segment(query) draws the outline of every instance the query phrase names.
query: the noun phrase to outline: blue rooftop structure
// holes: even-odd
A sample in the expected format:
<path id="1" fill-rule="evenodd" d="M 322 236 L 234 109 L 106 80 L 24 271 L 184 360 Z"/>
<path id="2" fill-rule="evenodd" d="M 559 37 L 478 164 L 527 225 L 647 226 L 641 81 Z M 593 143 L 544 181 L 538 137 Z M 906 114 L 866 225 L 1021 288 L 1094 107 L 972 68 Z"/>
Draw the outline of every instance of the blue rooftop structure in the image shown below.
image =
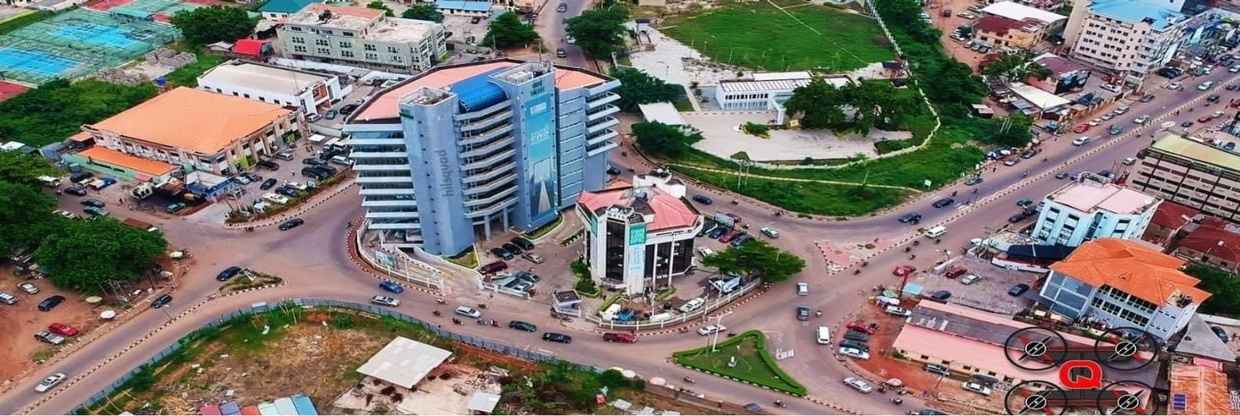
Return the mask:
<path id="1" fill-rule="evenodd" d="M 292 14 L 311 4 L 318 3 L 322 0 L 270 0 L 259 9 L 260 12 L 275 13 Z"/>
<path id="2" fill-rule="evenodd" d="M 1090 5 L 1090 9 L 1093 13 L 1129 23 L 1138 23 L 1147 19 L 1151 20 L 1154 28 L 1161 31 L 1187 17 L 1179 12 L 1177 8 L 1165 1 L 1155 0 L 1096 0 Z"/>
<path id="3" fill-rule="evenodd" d="M 500 87 L 491 82 L 490 75 L 499 70 L 495 70 L 480 74 L 453 84 L 450 89 L 458 98 L 463 111 L 468 112 L 479 110 L 500 103 L 506 99 L 506 94 Z"/>
<path id="4" fill-rule="evenodd" d="M 436 0 L 435 4 L 437 9 L 461 10 L 471 12 L 489 12 L 491 7 L 491 2 L 488 0 L 481 1 L 473 0 Z"/>

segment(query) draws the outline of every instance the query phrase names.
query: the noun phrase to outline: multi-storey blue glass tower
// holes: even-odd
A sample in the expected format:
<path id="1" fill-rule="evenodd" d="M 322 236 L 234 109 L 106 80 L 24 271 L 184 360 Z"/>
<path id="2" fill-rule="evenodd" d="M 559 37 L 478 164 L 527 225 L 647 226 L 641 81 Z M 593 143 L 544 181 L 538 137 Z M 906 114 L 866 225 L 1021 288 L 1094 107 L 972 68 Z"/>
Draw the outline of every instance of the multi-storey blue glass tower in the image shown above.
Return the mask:
<path id="1" fill-rule="evenodd" d="M 399 246 L 419 246 L 431 254 L 453 255 L 470 248 L 477 238 L 485 238 L 509 228 L 531 230 L 554 221 L 560 210 L 574 206 L 581 192 L 597 190 L 606 182 L 607 154 L 617 146 L 613 103 L 620 98 L 612 91 L 620 82 L 592 72 L 547 64 L 502 60 L 436 68 L 375 95 L 351 117 L 345 127 L 370 230 L 381 231 L 382 242 Z"/>

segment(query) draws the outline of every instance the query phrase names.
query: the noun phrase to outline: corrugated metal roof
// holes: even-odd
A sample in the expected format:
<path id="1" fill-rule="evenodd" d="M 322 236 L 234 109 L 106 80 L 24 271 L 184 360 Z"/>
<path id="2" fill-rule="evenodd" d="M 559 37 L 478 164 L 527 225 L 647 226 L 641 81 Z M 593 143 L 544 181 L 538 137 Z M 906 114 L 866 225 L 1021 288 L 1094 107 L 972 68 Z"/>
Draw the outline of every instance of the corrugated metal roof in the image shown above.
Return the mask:
<path id="1" fill-rule="evenodd" d="M 1151 148 L 1183 157 L 1215 165 L 1235 172 L 1240 170 L 1240 155 L 1234 154 L 1213 146 L 1172 133 L 1167 133 L 1156 141 Z"/>

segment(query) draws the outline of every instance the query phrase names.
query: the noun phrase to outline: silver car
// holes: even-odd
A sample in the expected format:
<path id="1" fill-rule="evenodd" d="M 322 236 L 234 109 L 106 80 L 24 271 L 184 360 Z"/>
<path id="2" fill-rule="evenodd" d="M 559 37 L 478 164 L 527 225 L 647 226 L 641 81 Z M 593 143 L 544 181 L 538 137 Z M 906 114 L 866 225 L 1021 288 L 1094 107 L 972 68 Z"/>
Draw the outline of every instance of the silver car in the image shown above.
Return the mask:
<path id="1" fill-rule="evenodd" d="M 32 283 L 28 282 L 20 282 L 17 286 L 23 291 L 29 294 L 36 294 L 40 291 L 38 287 Z"/>
<path id="2" fill-rule="evenodd" d="M 848 377 L 842 380 L 845 384 L 860 392 L 864 394 L 868 394 L 873 391 L 873 387 L 867 382 L 859 378 L 855 377 Z"/>
<path id="3" fill-rule="evenodd" d="M 400 301 L 392 297 L 377 295 L 371 298 L 371 303 L 372 303 L 384 306 L 395 307 L 399 307 Z"/>
<path id="4" fill-rule="evenodd" d="M 46 392 L 51 389 L 63 381 L 68 376 L 63 373 L 55 373 L 50 375 L 44 379 L 35 387 L 35 391 L 41 393 Z"/>
<path id="5" fill-rule="evenodd" d="M 478 319 L 482 316 L 481 312 L 476 309 L 466 306 L 460 306 L 454 310 L 455 314 L 474 319 Z"/>

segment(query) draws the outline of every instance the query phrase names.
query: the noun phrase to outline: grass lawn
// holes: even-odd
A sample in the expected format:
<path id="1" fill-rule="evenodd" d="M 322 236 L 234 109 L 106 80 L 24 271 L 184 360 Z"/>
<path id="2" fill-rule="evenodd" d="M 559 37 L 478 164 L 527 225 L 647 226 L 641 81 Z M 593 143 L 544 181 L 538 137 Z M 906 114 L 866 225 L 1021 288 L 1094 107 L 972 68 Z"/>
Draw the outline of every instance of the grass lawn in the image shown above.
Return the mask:
<path id="1" fill-rule="evenodd" d="M 765 2 L 739 4 L 730 4 L 695 16 L 670 18 L 662 31 L 717 61 L 747 67 L 774 71 L 820 69 L 831 72 L 858 69 L 871 63 L 894 59 L 894 53 L 884 40 L 880 27 L 873 19 L 826 6 L 808 5 L 787 9 L 796 19 Z M 804 25 L 812 27 L 821 33 L 816 33 Z"/>
<path id="2" fill-rule="evenodd" d="M 54 13 L 43 11 L 34 11 L 12 16 L 0 22 L 0 34 L 5 34 L 54 16 Z"/>
<path id="3" fill-rule="evenodd" d="M 125 86 L 92 79 L 88 79 L 70 83 L 62 80 L 52 81 L 9 100 L 0 103 L 0 130 L 7 140 L 16 140 L 36 147 L 63 140 L 71 135 L 81 131 L 81 125 L 95 123 L 132 107 L 156 95 L 156 88 L 152 85 Z"/>
<path id="4" fill-rule="evenodd" d="M 812 214 L 836 216 L 858 216 L 901 203 L 911 192 L 889 189 L 869 187 L 862 190 L 859 186 L 793 182 L 755 178 L 746 178 L 738 188 L 736 176 L 710 172 L 696 171 L 690 168 L 676 167 L 675 170 L 712 185 L 745 195 L 751 196 L 792 211 Z"/>
<path id="5" fill-rule="evenodd" d="M 711 348 L 707 347 L 674 353 L 673 358 L 677 364 L 703 371 L 732 378 L 799 396 L 805 395 L 807 391 L 805 387 L 786 374 L 777 365 L 773 357 L 766 351 L 764 335 L 758 331 L 749 331 L 719 343 L 715 352 L 711 352 Z M 727 366 L 734 356 L 737 365 L 731 367 Z"/>
<path id="6" fill-rule="evenodd" d="M 523 234 L 523 237 L 533 240 L 541 238 L 555 229 L 563 222 L 563 215 L 560 215 L 553 221 L 528 233 Z"/>
<path id="7" fill-rule="evenodd" d="M 455 257 L 447 257 L 448 261 L 463 267 L 471 269 L 478 267 L 478 263 L 479 263 L 477 254 L 473 247 L 472 247 Z"/>
<path id="8" fill-rule="evenodd" d="M 174 86 L 197 87 L 197 77 L 212 68 L 224 62 L 226 58 L 221 56 L 204 53 L 202 50 L 197 50 L 181 49 L 194 53 L 197 59 L 196 62 L 177 69 L 166 76 L 166 80 Z"/>

